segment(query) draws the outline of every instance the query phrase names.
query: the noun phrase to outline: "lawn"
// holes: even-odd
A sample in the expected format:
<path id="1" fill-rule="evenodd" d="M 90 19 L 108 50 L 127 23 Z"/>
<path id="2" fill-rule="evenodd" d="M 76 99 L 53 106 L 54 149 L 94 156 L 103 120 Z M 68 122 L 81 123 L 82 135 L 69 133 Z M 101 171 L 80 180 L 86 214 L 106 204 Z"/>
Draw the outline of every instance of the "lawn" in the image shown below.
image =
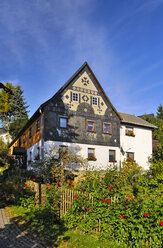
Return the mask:
<path id="1" fill-rule="evenodd" d="M 13 206 L 8 206 L 10 207 L 6 207 L 7 212 L 8 212 L 10 217 L 12 218 L 14 222 L 16 222 L 20 229 L 26 233 L 27 233 L 33 237 L 36 241 L 40 242 L 44 245 L 49 247 L 70 248 L 86 248 L 84 247 L 90 248 L 94 247 L 95 248 L 110 248 L 108 247 L 116 248 L 120 247 L 111 242 L 100 240 L 95 236 L 85 234 L 79 231 L 68 230 L 64 229 L 61 225 L 63 224 L 58 224 L 58 229 L 55 225 L 55 229 L 52 230 L 54 235 L 53 237 L 54 241 L 54 243 L 48 243 L 47 236 L 47 230 L 43 230 L 45 231 L 40 233 L 43 235 L 40 240 L 40 236 L 35 229 L 33 232 L 29 231 L 33 228 L 32 223 L 30 225 L 26 218 L 27 214 L 23 207 Z M 55 234 L 57 236 L 54 238 Z M 60 232 L 57 231 L 60 230 Z"/>

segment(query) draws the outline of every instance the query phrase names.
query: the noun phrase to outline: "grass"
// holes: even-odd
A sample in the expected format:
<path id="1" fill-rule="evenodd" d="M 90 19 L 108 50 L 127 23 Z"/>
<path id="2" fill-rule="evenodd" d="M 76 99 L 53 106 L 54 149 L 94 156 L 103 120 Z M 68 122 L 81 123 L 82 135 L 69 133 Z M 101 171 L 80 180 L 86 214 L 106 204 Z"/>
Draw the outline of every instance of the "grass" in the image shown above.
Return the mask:
<path id="1" fill-rule="evenodd" d="M 90 248 L 94 247 L 95 248 L 107 248 L 111 247 L 112 248 L 116 247 L 117 248 L 114 243 L 101 240 L 100 240 L 95 236 L 94 236 L 87 234 L 83 234 L 82 232 L 69 230 L 65 227 L 63 222 L 57 222 L 57 221 L 52 225 L 47 225 L 43 224 L 43 218 L 40 219 L 40 223 L 36 223 L 36 225 L 34 224 L 35 220 L 34 219 L 32 223 L 27 216 L 30 214 L 23 207 L 19 206 L 8 206 L 10 207 L 6 207 L 6 209 L 13 220 L 17 223 L 21 230 L 30 235 L 37 241 L 41 243 L 47 247 L 70 248 L 86 248 L 84 247 Z M 33 219 L 35 216 L 35 213 L 33 213 Z M 41 228 L 43 229 L 39 231 L 40 227 Z M 46 217 L 45 215 L 44 213 L 44 217 Z"/>

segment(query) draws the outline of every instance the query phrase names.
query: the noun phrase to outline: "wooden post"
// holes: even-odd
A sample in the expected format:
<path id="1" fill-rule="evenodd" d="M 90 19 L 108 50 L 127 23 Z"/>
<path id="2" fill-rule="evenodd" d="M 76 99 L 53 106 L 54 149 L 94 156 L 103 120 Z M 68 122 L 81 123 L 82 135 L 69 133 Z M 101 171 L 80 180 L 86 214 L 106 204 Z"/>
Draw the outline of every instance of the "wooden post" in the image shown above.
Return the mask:
<path id="1" fill-rule="evenodd" d="M 41 185 L 40 181 L 39 184 L 39 204 L 41 204 L 41 199 L 42 201 L 41 197 L 42 198 Z"/>

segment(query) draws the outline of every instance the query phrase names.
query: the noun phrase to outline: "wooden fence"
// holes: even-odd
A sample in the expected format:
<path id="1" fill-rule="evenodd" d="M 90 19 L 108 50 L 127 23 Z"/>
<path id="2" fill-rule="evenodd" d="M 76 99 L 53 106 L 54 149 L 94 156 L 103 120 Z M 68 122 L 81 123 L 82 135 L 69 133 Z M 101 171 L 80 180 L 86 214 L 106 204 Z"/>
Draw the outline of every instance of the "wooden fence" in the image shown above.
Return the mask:
<path id="1" fill-rule="evenodd" d="M 60 187 L 58 192 L 60 196 L 59 213 L 60 217 L 62 217 L 66 213 L 69 208 L 71 208 L 75 198 L 73 197 L 76 195 L 80 195 L 81 193 L 81 192 L 68 189 L 64 189 L 63 187 Z M 32 190 L 36 192 L 36 198 L 38 199 L 38 203 L 44 202 L 46 201 L 45 197 L 46 187 L 48 186 L 41 184 L 37 183 L 30 181 L 29 180 L 28 184 L 31 188 Z M 94 198 L 91 194 L 88 194 L 89 199 L 89 203 L 93 206 Z M 116 202 L 118 201 L 118 197 L 114 197 L 116 196 L 110 198 L 110 203 Z M 85 194 L 83 193 L 82 193 L 83 195 Z"/>
<path id="2" fill-rule="evenodd" d="M 63 187 L 60 187 L 59 193 L 60 197 L 60 202 L 58 212 L 59 216 L 62 218 L 65 213 L 66 215 L 67 210 L 70 208 L 71 208 L 75 198 L 73 197 L 76 195 L 80 195 L 81 193 L 81 192 L 68 189 L 64 189 Z M 45 202 L 45 197 L 46 187 L 48 186 L 41 184 L 43 185 L 30 181 L 29 180 L 28 184 L 35 193 L 36 191 L 36 198 L 37 198 L 39 203 L 44 202 Z M 101 221 L 99 218 L 98 222 L 98 226 L 96 229 L 92 229 L 91 231 L 97 233 L 102 232 L 101 227 Z M 152 238 L 150 236 L 150 239 L 145 241 L 144 244 L 145 247 L 149 247 L 150 246 L 152 242 Z M 110 204 L 112 204 L 114 202 L 118 202 L 118 197 L 114 197 L 116 196 L 110 198 Z M 94 197 L 90 194 L 88 194 L 90 204 L 93 205 L 94 199 Z M 85 213 L 83 217 L 85 217 L 86 214 Z"/>

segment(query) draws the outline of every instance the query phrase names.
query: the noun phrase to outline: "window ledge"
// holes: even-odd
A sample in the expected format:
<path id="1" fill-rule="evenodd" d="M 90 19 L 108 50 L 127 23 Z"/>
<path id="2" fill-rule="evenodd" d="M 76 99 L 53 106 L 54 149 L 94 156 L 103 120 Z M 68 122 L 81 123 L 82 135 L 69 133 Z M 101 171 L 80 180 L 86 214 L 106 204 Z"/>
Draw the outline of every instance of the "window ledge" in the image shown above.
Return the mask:
<path id="1" fill-rule="evenodd" d="M 135 137 L 135 134 L 131 133 L 127 133 L 124 135 L 131 137 Z"/>
<path id="2" fill-rule="evenodd" d="M 113 162 L 113 163 L 118 161 L 115 160 L 111 161 L 113 160 L 109 160 L 109 162 Z"/>

